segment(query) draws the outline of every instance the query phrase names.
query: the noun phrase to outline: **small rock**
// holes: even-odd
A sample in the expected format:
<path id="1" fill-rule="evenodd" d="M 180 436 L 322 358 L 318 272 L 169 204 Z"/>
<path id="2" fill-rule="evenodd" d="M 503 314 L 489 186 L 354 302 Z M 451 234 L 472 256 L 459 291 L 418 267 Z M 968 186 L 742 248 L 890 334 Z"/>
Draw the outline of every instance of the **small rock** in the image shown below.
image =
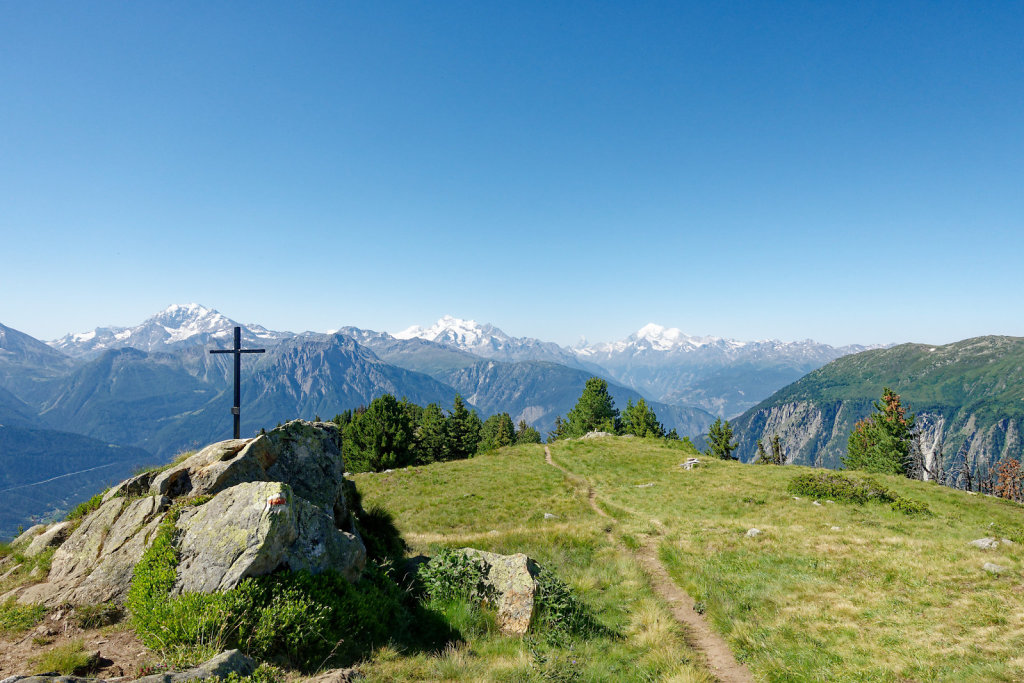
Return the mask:
<path id="1" fill-rule="evenodd" d="M 756 528 L 750 528 L 746 533 L 746 537 L 755 537 L 760 535 L 764 532 Z"/>
<path id="2" fill-rule="evenodd" d="M 987 562 L 983 565 L 983 569 L 988 572 L 994 574 L 999 574 L 1007 571 L 1007 568 L 997 564 L 989 562 Z"/>
<path id="3" fill-rule="evenodd" d="M 382 472 L 384 473 L 391 473 L 395 470 L 391 469 L 387 469 Z"/>
<path id="4" fill-rule="evenodd" d="M 830 527 L 831 531 L 841 531 L 841 527 L 837 526 L 834 526 Z"/>
<path id="5" fill-rule="evenodd" d="M 314 678 L 308 679 L 307 683 L 350 683 L 354 681 L 360 680 L 364 677 L 359 671 L 354 668 L 347 668 L 345 669 L 338 669 L 327 671 L 319 675 Z"/>
<path id="6" fill-rule="evenodd" d="M 986 537 L 971 541 L 969 545 L 985 550 L 998 548 L 999 542 L 997 539 L 990 537 Z"/>
<path id="7" fill-rule="evenodd" d="M 557 516 L 551 513 L 544 513 L 544 519 L 557 519 Z"/>
<path id="8" fill-rule="evenodd" d="M 792 496 L 793 500 L 801 500 L 801 498 L 796 496 Z"/>
<path id="9" fill-rule="evenodd" d="M 685 462 L 679 465 L 686 470 L 690 470 L 700 464 L 699 459 L 695 458 L 690 458 Z"/>
<path id="10" fill-rule="evenodd" d="M 969 495 L 973 495 L 976 496 L 977 494 L 977 492 L 971 491 L 967 491 L 968 496 Z"/>
<path id="11" fill-rule="evenodd" d="M 639 485 L 636 485 L 637 488 L 644 488 L 653 487 L 654 483 L 652 482 L 650 483 L 643 484 Z"/>
<path id="12" fill-rule="evenodd" d="M 834 501 L 830 500 L 829 500 L 824 501 L 828 504 L 834 504 Z"/>
<path id="13" fill-rule="evenodd" d="M 1002 538 L 1001 540 L 1000 538 L 1000 543 L 1011 546 L 1016 544 L 1011 540 L 1010 539 Z"/>
<path id="14" fill-rule="evenodd" d="M 812 501 L 812 505 L 819 506 L 823 505 L 818 501 L 816 500 L 814 501 Z"/>

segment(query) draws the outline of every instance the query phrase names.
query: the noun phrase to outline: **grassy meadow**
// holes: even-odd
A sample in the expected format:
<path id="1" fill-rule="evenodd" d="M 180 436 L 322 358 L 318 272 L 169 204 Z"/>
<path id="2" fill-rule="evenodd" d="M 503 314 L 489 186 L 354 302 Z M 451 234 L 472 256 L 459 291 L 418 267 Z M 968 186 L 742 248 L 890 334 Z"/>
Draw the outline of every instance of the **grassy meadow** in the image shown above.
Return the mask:
<path id="1" fill-rule="evenodd" d="M 613 680 L 709 680 L 698 655 L 688 648 L 676 623 L 653 593 L 631 549 L 653 544 L 674 581 L 694 597 L 705 616 L 759 681 L 849 681 L 1024 680 L 1024 508 L 1016 504 L 895 477 L 875 477 L 899 495 L 928 505 L 932 516 L 905 515 L 879 503 L 855 504 L 814 500 L 787 492 L 788 481 L 807 468 L 746 465 L 703 458 L 701 466 L 688 472 L 678 465 L 689 455 L 677 445 L 656 440 L 607 438 L 552 443 L 553 460 L 577 476 L 567 477 L 544 462 L 542 446 L 517 447 L 463 461 L 354 477 L 367 505 L 380 505 L 390 511 L 414 554 L 467 545 L 502 553 L 524 552 L 551 568 L 583 598 L 613 635 L 562 644 L 504 638 L 484 628 L 442 653 L 407 655 L 385 648 L 363 667 L 370 679 Z M 973 548 L 968 542 L 986 536 L 1015 540 L 990 551 Z M 587 504 L 588 482 L 609 517 L 598 516 Z M 1006 568 L 998 575 L 982 570 L 987 561 Z M 756 526 L 760 536 L 746 536 Z"/>

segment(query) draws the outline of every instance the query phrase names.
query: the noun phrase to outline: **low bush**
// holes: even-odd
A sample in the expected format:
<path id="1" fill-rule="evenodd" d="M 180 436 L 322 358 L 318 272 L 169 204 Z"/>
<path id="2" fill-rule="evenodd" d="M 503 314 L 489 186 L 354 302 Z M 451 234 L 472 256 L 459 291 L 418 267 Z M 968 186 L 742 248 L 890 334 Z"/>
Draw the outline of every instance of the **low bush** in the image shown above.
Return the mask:
<path id="1" fill-rule="evenodd" d="M 854 478 L 840 472 L 826 471 L 814 471 L 799 474 L 789 482 L 788 492 L 823 499 L 861 504 L 871 501 L 882 502 L 894 502 L 897 498 L 896 494 L 868 477 Z"/>
<path id="2" fill-rule="evenodd" d="M 868 477 L 859 477 L 855 478 L 839 472 L 827 471 L 815 471 L 799 474 L 789 482 L 788 491 L 792 493 L 822 499 L 860 504 L 871 502 L 890 503 L 893 510 L 909 515 L 930 516 L 932 513 L 926 504 L 902 497 Z"/>
<path id="3" fill-rule="evenodd" d="M 933 515 L 927 504 L 901 497 L 891 503 L 892 510 L 908 515 L 927 516 Z"/>
<path id="4" fill-rule="evenodd" d="M 485 572 L 482 562 L 455 550 L 443 549 L 428 562 L 420 566 L 417 576 L 422 591 L 429 599 L 442 600 L 453 600 L 460 599 L 481 600 L 487 597 L 480 592 L 481 583 L 485 576 Z"/>
<path id="5" fill-rule="evenodd" d="M 541 567 L 536 578 L 537 586 L 534 602 L 536 611 L 530 630 L 552 641 L 560 641 L 573 636 L 609 635 L 608 631 L 596 620 L 591 611 L 566 584 L 547 568 Z M 493 603 L 494 596 L 489 594 L 483 586 L 484 572 L 483 563 L 455 550 L 445 549 L 419 568 L 417 577 L 422 591 L 430 600 L 441 604 L 466 600 L 478 605 L 482 603 Z"/>

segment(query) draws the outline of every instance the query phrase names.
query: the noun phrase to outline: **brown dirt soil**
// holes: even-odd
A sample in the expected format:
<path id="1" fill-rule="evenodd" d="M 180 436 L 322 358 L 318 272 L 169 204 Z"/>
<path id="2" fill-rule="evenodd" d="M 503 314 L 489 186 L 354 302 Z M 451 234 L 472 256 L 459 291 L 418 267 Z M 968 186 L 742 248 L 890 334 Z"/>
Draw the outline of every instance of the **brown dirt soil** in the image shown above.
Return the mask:
<path id="1" fill-rule="evenodd" d="M 46 651 L 76 639 L 82 640 L 86 652 L 99 651 L 101 659 L 100 667 L 87 673 L 88 677 L 113 678 L 124 676 L 137 679 L 140 668 L 152 666 L 161 661 L 160 657 L 144 646 L 131 631 L 122 623 L 100 628 L 82 629 L 77 625 L 70 609 L 57 609 L 46 615 L 38 625 L 21 634 L 0 639 L 0 680 L 15 675 L 29 675 L 35 672 L 35 660 Z"/>
<path id="2" fill-rule="evenodd" d="M 708 669 L 721 683 L 748 683 L 754 680 L 748 668 L 737 661 L 725 641 L 711 627 L 701 614 L 694 610 L 694 599 L 672 580 L 658 558 L 653 545 L 649 539 L 641 547 L 637 556 L 650 579 L 653 590 L 666 604 L 674 617 L 683 627 L 687 643 L 705 658 Z M 585 479 L 569 471 L 553 461 L 549 448 L 545 445 L 545 461 L 562 472 L 571 480 L 585 483 L 588 493 L 588 501 L 593 510 L 602 517 L 609 517 L 597 503 L 596 491 Z"/>

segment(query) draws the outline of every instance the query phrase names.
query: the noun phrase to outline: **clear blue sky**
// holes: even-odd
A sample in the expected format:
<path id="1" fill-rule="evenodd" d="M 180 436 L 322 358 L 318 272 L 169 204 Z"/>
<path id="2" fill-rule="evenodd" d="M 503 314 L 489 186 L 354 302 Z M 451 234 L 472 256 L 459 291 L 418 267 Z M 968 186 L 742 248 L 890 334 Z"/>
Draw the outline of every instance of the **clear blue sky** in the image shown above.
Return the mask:
<path id="1" fill-rule="evenodd" d="M 349 324 L 391 332 L 447 314 L 493 322 L 512 334 L 568 342 L 620 339 L 651 320 L 689 332 L 743 338 L 815 339 L 831 343 L 953 340 L 987 333 L 1024 334 L 1024 3 L 998 2 L 405 3 L 331 2 L 4 2 L 0 11 L 0 322 L 45 339 L 106 324 L 132 325 L 171 303 L 198 301 L 238 320 L 280 329 L 323 330 Z"/>

